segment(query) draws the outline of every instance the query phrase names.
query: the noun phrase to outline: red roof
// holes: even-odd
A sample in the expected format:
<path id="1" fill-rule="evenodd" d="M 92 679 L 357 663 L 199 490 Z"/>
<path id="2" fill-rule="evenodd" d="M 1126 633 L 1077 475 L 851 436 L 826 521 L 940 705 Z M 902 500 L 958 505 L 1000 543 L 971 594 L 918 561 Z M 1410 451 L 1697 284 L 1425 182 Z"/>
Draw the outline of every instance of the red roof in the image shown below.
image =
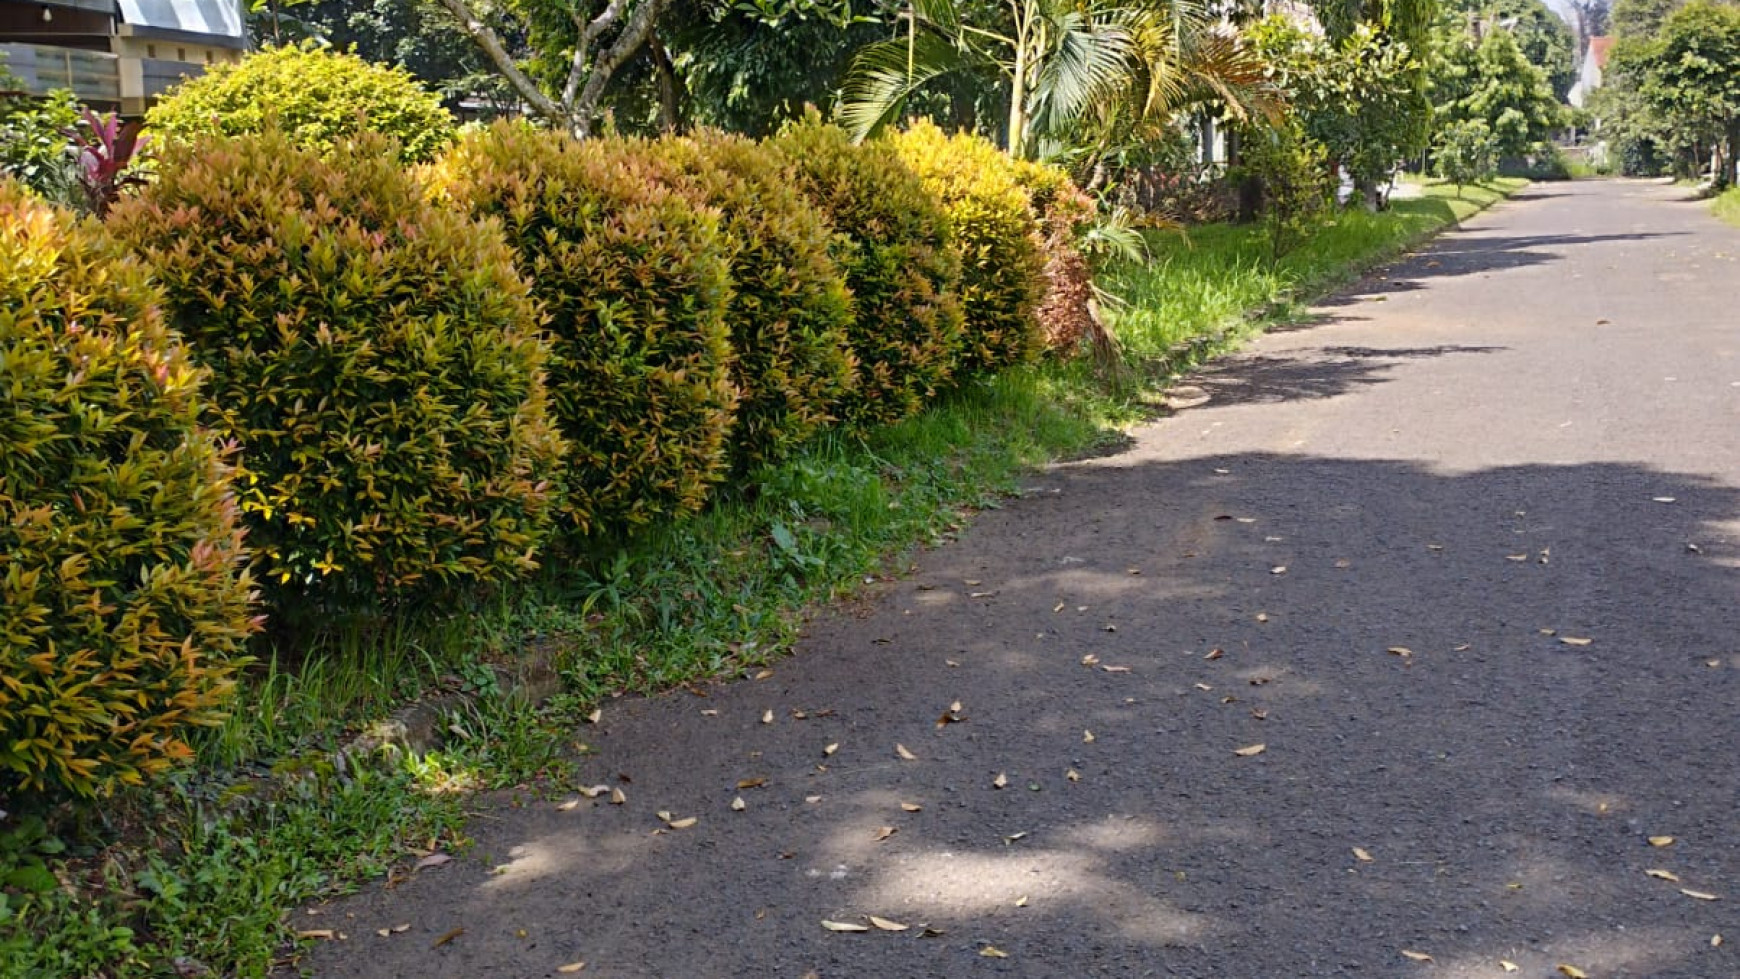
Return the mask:
<path id="1" fill-rule="evenodd" d="M 1597 68 L 1605 69 L 1613 41 L 1610 35 L 1590 38 L 1588 56 L 1594 59 Z"/>

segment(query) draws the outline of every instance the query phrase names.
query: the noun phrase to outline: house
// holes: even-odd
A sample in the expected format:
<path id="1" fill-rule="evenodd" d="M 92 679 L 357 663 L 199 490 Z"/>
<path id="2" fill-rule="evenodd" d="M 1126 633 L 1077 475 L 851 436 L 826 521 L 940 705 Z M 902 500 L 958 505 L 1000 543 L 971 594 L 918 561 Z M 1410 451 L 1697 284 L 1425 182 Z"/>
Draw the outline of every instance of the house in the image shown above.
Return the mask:
<path id="1" fill-rule="evenodd" d="M 203 72 L 206 65 L 239 60 L 247 46 L 242 0 L 0 0 L 0 63 L 20 81 L 11 83 L 23 94 L 42 95 L 54 89 L 70 89 L 81 102 L 131 115 L 140 115 L 154 98 L 183 78 Z"/>
<path id="2" fill-rule="evenodd" d="M 1567 94 L 1567 99 L 1571 105 L 1580 108 L 1584 107 L 1589 96 L 1595 89 L 1601 87 L 1603 72 L 1607 63 L 1613 40 L 1610 36 L 1591 37 L 1583 58 L 1579 76 Z"/>

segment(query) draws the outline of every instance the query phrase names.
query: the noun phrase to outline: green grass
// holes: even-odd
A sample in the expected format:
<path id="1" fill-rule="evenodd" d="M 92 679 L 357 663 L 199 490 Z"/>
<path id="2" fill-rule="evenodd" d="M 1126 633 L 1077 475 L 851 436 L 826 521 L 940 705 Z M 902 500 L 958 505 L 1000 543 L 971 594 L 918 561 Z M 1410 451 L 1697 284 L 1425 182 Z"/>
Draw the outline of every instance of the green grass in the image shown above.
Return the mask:
<path id="1" fill-rule="evenodd" d="M 220 974 L 261 975 L 293 945 L 285 910 L 348 889 L 419 851 L 465 844 L 459 833 L 463 789 L 524 786 L 535 792 L 565 784 L 583 715 L 601 698 L 751 671 L 787 651 L 805 610 L 905 567 L 911 549 L 948 540 L 978 509 L 998 506 L 1030 466 L 1114 441 L 1179 361 L 1172 348 L 1197 337 L 1235 337 L 1501 196 L 1500 189 L 1433 187 L 1384 214 L 1345 213 L 1276 265 L 1259 229 L 1207 227 L 1157 241 L 1155 261 L 1108 276 L 1108 285 L 1125 298 L 1114 319 L 1135 384 L 1109 385 L 1084 361 L 1020 369 L 958 390 L 916 418 L 863 437 L 831 434 L 788 461 L 752 474 L 696 518 L 548 562 L 542 576 L 516 592 L 477 598 L 465 606 L 384 623 L 348 623 L 294 655 L 268 653 L 250 675 L 231 721 L 199 737 L 199 766 L 106 807 L 114 823 L 61 826 L 69 850 L 44 857 L 0 839 L 0 879 L 27 862 L 56 864 L 75 889 L 0 889 L 0 976 L 173 976 L 175 955 L 189 957 Z M 473 695 L 442 720 L 448 743 L 420 758 L 385 757 L 371 770 L 335 765 L 332 753 L 366 722 L 432 691 Z M 529 644 L 553 651 L 566 692 L 536 710 L 503 689 L 490 664 L 514 661 Z M 336 923 L 297 919 L 297 927 L 320 928 Z"/>
<path id="2" fill-rule="evenodd" d="M 1714 212 L 1720 219 L 1740 227 L 1740 187 L 1735 187 L 1728 190 L 1716 198 L 1713 205 Z"/>
<path id="3" fill-rule="evenodd" d="M 1485 186 L 1458 188 L 1445 184 L 1427 184 L 1421 198 L 1396 200 L 1390 210 L 1376 215 L 1359 209 L 1341 212 L 1301 246 L 1274 263 L 1262 227 L 1222 225 L 1154 235 L 1154 261 L 1120 270 L 1111 277 L 1107 287 L 1125 303 L 1114 311 L 1114 329 L 1128 355 L 1139 360 L 1160 357 L 1179 344 L 1199 336 L 1218 334 L 1241 325 L 1252 311 L 1261 311 L 1266 319 L 1291 312 L 1292 304 L 1339 284 L 1362 268 L 1400 253 L 1438 229 L 1460 220 L 1519 189 L 1526 181 L 1504 178 Z"/>

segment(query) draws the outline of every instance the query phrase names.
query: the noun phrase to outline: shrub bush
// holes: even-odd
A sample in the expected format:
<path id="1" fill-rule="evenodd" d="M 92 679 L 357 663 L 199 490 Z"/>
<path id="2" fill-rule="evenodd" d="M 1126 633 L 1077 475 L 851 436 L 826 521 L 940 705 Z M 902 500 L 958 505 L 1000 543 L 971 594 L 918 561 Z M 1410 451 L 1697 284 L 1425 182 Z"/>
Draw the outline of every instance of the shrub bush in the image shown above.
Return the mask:
<path id="1" fill-rule="evenodd" d="M 521 124 L 501 123 L 464 137 L 439 167 L 440 190 L 464 208 L 502 220 L 522 271 L 546 310 L 552 335 L 551 390 L 555 412 L 569 443 L 567 486 L 569 523 L 578 532 L 615 531 L 700 508 L 711 486 L 724 476 L 736 395 L 727 314 L 731 300 L 727 259 L 716 210 L 694 207 L 644 151 L 620 140 L 577 141 Z"/>
<path id="2" fill-rule="evenodd" d="M 1308 138 L 1299 122 L 1288 121 L 1273 126 L 1249 129 L 1241 144 L 1244 158 L 1242 171 L 1256 180 L 1261 189 L 1261 216 L 1272 260 L 1276 261 L 1305 242 L 1326 218 L 1335 198 L 1329 165 L 1322 145 Z"/>
<path id="3" fill-rule="evenodd" d="M 929 121 L 921 121 L 890 138 L 905 163 L 944 204 L 949 238 L 963 263 L 959 291 L 965 326 L 957 376 L 984 373 L 1031 360 L 1041 348 L 1036 311 L 1046 285 L 1038 219 L 1013 160 L 983 138 L 964 133 L 951 136 Z"/>
<path id="4" fill-rule="evenodd" d="M 793 187 L 783 157 L 750 139 L 705 131 L 687 139 L 665 139 L 643 146 L 650 156 L 676 172 L 669 179 L 692 194 L 700 205 L 719 208 L 734 290 L 728 318 L 737 359 L 733 377 L 741 393 L 732 441 L 738 469 L 777 459 L 831 421 L 853 384 L 854 362 L 847 343 L 853 315 L 842 272 L 830 253 L 832 230 L 824 217 Z"/>
<path id="5" fill-rule="evenodd" d="M 280 601 L 355 609 L 522 573 L 547 532 L 554 500 L 548 481 L 562 446 L 547 418 L 539 318 L 498 229 L 436 206 L 390 155 L 386 139 L 370 136 L 338 149 L 328 161 L 295 147 L 281 134 L 203 140 L 165 153 L 157 182 L 115 208 L 111 224 L 153 264 L 194 355 L 212 370 L 213 423 L 242 446 L 242 507 L 261 576 Z"/>
<path id="6" fill-rule="evenodd" d="M 1453 122 L 1443 126 L 1433 158 L 1434 172 L 1441 178 L 1455 184 L 1459 189 L 1467 185 L 1481 183 L 1495 176 L 1497 164 L 1497 142 L 1485 120 L 1476 119 Z"/>
<path id="7" fill-rule="evenodd" d="M 1084 338 L 1110 343 L 1096 311 L 1092 268 L 1079 246 L 1079 237 L 1097 212 L 1093 199 L 1079 189 L 1067 173 L 1060 168 L 1029 161 L 1016 161 L 1016 175 L 1041 219 L 1044 228 L 1045 288 L 1037 313 L 1042 338 L 1046 349 L 1071 352 L 1077 349 Z"/>
<path id="8" fill-rule="evenodd" d="M 857 424 L 891 423 L 915 412 L 950 380 L 962 345 L 963 316 L 956 292 L 960 278 L 960 259 L 947 240 L 947 222 L 939 200 L 901 160 L 895 148 L 879 141 L 855 146 L 843 130 L 823 123 L 813 111 L 806 119 L 788 126 L 771 144 L 788 159 L 797 186 L 832 223 L 839 237 L 837 251 L 854 299 L 855 318 L 849 340 L 858 363 L 857 388 L 843 410 L 847 420 Z"/>
<path id="9" fill-rule="evenodd" d="M 200 375 L 167 325 L 146 272 L 96 226 L 28 198 L 22 189 L 0 178 L 0 361 L 6 377 L 0 392 L 0 755 L 0 791 L 10 782 L 34 790 L 62 788 L 88 797 L 141 781 L 192 754 L 182 737 L 188 726 L 215 723 L 232 688 L 236 658 L 255 623 L 250 617 L 250 581 L 226 465 L 214 440 L 198 428 Z"/>
<path id="10" fill-rule="evenodd" d="M 187 142 L 203 136 L 257 134 L 273 128 L 283 131 L 296 146 L 330 157 L 348 138 L 362 132 L 378 132 L 397 141 L 396 155 L 404 162 L 427 162 L 453 141 L 454 121 L 435 95 L 424 89 L 408 72 L 308 43 L 263 49 L 234 64 L 211 65 L 203 75 L 184 81 L 165 94 L 146 114 L 147 126 L 160 143 Z"/>

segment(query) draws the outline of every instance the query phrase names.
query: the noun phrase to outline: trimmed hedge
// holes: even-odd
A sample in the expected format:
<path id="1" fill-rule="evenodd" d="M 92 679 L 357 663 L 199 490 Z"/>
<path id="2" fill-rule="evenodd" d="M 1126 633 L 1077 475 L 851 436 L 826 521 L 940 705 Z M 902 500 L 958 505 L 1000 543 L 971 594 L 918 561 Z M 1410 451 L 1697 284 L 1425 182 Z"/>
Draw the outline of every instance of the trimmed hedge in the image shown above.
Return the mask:
<path id="1" fill-rule="evenodd" d="M 280 603 L 357 608 L 439 593 L 459 584 L 511 578 L 531 569 L 558 499 L 550 481 L 563 447 L 547 417 L 538 316 L 498 228 L 440 208 L 394 159 L 385 138 L 370 136 L 339 147 L 327 161 L 270 132 L 173 147 L 164 154 L 156 183 L 115 209 L 111 223 L 155 268 L 194 355 L 212 371 L 212 424 L 242 447 L 241 499 L 260 575 Z"/>
<path id="2" fill-rule="evenodd" d="M 1042 347 L 1036 312 L 1046 285 L 1039 220 L 1013 160 L 982 137 L 961 133 L 950 136 L 930 121 L 919 121 L 907 130 L 889 137 L 901 158 L 943 204 L 948 221 L 948 237 L 963 261 L 959 295 L 965 318 L 965 331 L 957 374 L 962 376 L 985 373 L 1032 360 Z"/>
<path id="3" fill-rule="evenodd" d="M 902 161 L 893 146 L 878 141 L 855 146 L 843 129 L 823 123 L 813 112 L 804 120 L 788 126 L 770 144 L 785 156 L 798 189 L 829 219 L 840 236 L 836 251 L 853 295 L 855 319 L 849 338 L 858 363 L 857 390 L 844 405 L 844 419 L 859 425 L 894 422 L 913 414 L 947 385 L 955 370 L 963 342 L 963 314 L 956 292 L 960 282 L 960 257 L 950 245 L 942 203 Z"/>
<path id="4" fill-rule="evenodd" d="M 120 785 L 133 785 L 191 756 L 184 729 L 220 721 L 245 639 L 258 625 L 250 616 L 251 586 L 227 467 L 214 440 L 199 428 L 201 376 L 167 325 L 147 273 L 97 226 L 33 200 L 18 186 L 0 179 L 0 559 L 0 791 L 10 782 L 35 791 L 57 787 L 85 796 L 107 795 Z"/>
<path id="5" fill-rule="evenodd" d="M 614 532 L 697 510 L 729 468 L 728 443 L 737 397 L 727 315 L 732 303 L 728 255 L 717 210 L 697 207 L 669 182 L 669 173 L 636 144 L 607 138 L 582 142 L 520 124 L 500 123 L 467 135 L 439 165 L 438 190 L 475 214 L 501 220 L 525 277 L 547 312 L 553 352 L 550 368 L 551 402 L 569 444 L 566 512 L 570 529 L 580 533 Z"/>
<path id="6" fill-rule="evenodd" d="M 274 128 L 285 133 L 296 146 L 330 157 L 347 139 L 367 131 L 394 138 L 398 145 L 392 152 L 403 162 L 427 162 L 439 154 L 454 138 L 454 120 L 438 99 L 406 71 L 308 43 L 255 51 L 236 63 L 209 66 L 203 74 L 176 85 L 146 112 L 147 127 L 160 143 L 189 142 L 208 136 L 258 134 Z"/>
<path id="7" fill-rule="evenodd" d="M 842 272 L 829 253 L 833 230 L 792 185 L 784 159 L 763 145 L 739 136 L 710 131 L 682 139 L 667 138 L 643 146 L 648 156 L 676 171 L 666 178 L 689 193 L 699 205 L 719 208 L 733 289 L 728 318 L 737 359 L 733 376 L 741 392 L 733 438 L 733 457 L 739 470 L 781 457 L 829 423 L 853 386 L 855 366 L 847 336 L 853 322 L 851 303 Z"/>

